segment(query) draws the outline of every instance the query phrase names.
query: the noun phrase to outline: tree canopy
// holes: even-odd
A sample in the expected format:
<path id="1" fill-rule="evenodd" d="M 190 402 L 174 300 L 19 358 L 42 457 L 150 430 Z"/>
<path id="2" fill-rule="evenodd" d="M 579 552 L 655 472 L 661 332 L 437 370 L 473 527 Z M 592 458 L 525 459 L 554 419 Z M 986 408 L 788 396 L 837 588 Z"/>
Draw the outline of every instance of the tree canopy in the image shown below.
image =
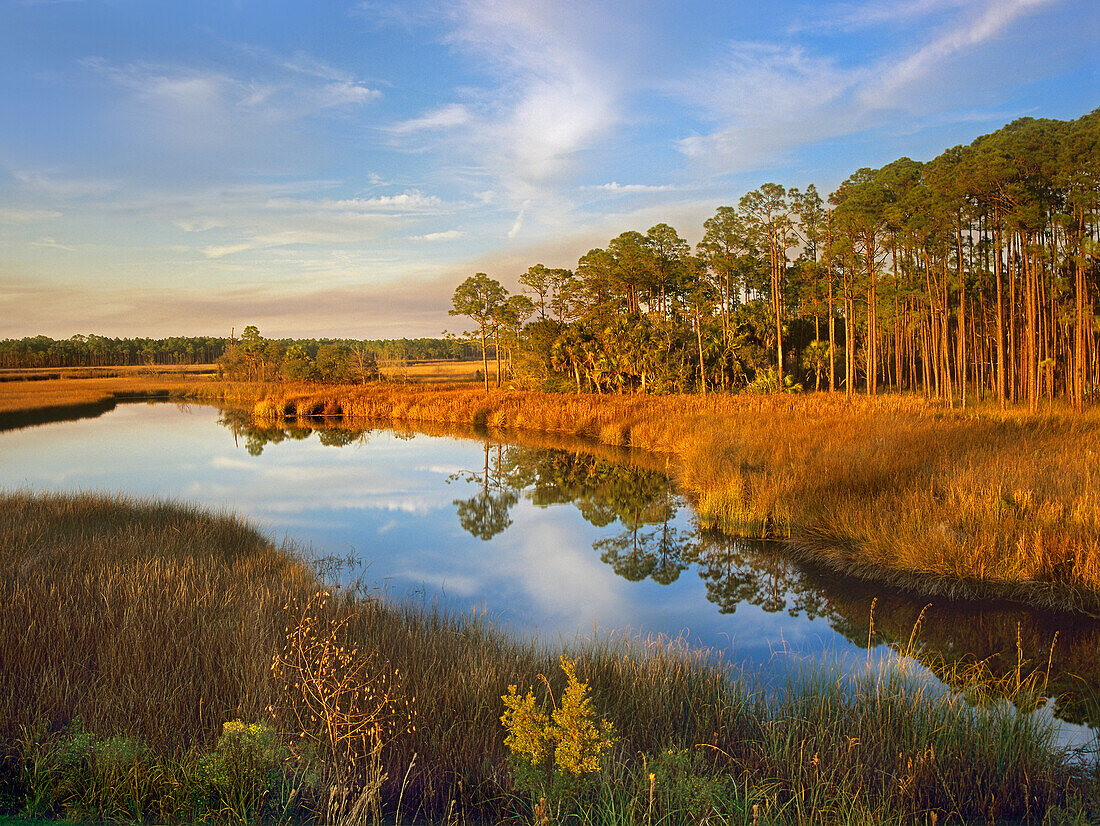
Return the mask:
<path id="1" fill-rule="evenodd" d="M 510 326 L 509 366 L 516 380 L 540 387 L 596 392 L 664 392 L 811 387 L 874 394 L 888 388 L 917 392 L 963 405 L 985 397 L 1035 406 L 1041 398 L 1067 397 L 1077 408 L 1100 398 L 1100 113 L 1099 109 L 1075 121 L 1023 118 L 924 163 L 907 158 L 854 171 L 825 201 L 812 183 L 801 190 L 768 181 L 705 220 L 695 250 L 667 223 L 625 232 L 580 257 L 572 271 L 534 264 L 517 281 L 530 298 L 530 323 Z M 505 303 L 504 288 L 480 272 L 459 287 L 473 302 Z M 498 310 L 483 307 L 478 323 L 484 348 L 502 324 Z M 495 284 L 491 301 L 480 290 Z"/>

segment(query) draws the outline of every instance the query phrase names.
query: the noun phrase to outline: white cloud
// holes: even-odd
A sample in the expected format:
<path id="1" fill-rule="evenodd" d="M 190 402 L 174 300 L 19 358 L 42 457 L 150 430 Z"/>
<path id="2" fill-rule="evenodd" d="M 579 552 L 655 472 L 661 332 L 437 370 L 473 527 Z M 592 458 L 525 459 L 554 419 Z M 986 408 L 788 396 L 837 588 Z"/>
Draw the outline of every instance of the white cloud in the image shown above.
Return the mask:
<path id="1" fill-rule="evenodd" d="M 21 188 L 26 190 L 65 200 L 82 198 L 91 196 L 102 197 L 119 189 L 119 184 L 113 181 L 59 175 L 56 171 L 16 170 L 11 173 Z"/>
<path id="2" fill-rule="evenodd" d="M 140 61 L 118 65 L 102 57 L 90 57 L 80 61 L 83 67 L 105 79 L 127 94 L 129 106 L 137 116 L 163 128 L 170 139 L 195 143 L 224 143 L 233 139 L 246 140 L 250 129 L 290 122 L 327 112 L 363 105 L 379 98 L 381 93 L 346 73 L 300 55 L 291 60 L 282 60 L 259 49 L 241 48 L 242 52 L 255 60 L 258 65 L 249 68 L 247 80 L 241 68 L 233 71 Z"/>
<path id="3" fill-rule="evenodd" d="M 829 32 L 858 30 L 888 24 L 910 24 L 914 21 L 942 11 L 971 6 L 974 0 L 875 0 L 864 3 L 843 3 L 815 8 L 809 15 L 809 20 L 791 27 L 794 32 L 808 30 Z"/>
<path id="4" fill-rule="evenodd" d="M 964 3 L 959 0 L 915 0 L 903 3 L 849 5 L 827 12 L 827 18 L 854 28 L 913 22 L 910 40 L 917 44 L 907 52 L 890 51 L 887 58 L 872 56 L 860 64 L 842 65 L 837 58 L 813 52 L 802 46 L 736 41 L 713 67 L 679 89 L 682 96 L 716 124 L 712 131 L 681 138 L 676 144 L 689 159 L 730 171 L 749 169 L 774 160 L 790 148 L 871 128 L 901 115 L 931 115 L 943 110 L 944 90 L 955 88 L 961 75 L 951 61 L 975 59 L 998 37 L 1027 13 L 1055 0 L 986 0 Z"/>
<path id="5" fill-rule="evenodd" d="M 215 259 L 238 253 L 252 250 L 258 248 L 260 244 L 252 242 L 245 242 L 245 243 L 221 245 L 212 245 L 204 248 L 203 253 L 206 258 Z"/>
<path id="6" fill-rule="evenodd" d="M 808 142 L 832 134 L 836 126 L 828 115 L 859 79 L 859 70 L 841 70 L 832 59 L 813 56 L 800 47 L 738 42 L 731 44 L 725 57 L 713 71 L 685 87 L 686 96 L 722 125 L 715 132 L 680 139 L 676 145 L 690 158 L 710 163 L 750 168 L 792 144 Z"/>
<path id="7" fill-rule="evenodd" d="M 398 134 L 406 134 L 414 132 L 444 129 L 462 125 L 468 123 L 471 119 L 471 114 L 468 108 L 462 104 L 452 103 L 431 110 L 422 116 L 403 121 L 392 128 L 392 131 Z"/>
<path id="8" fill-rule="evenodd" d="M 310 209 L 322 211 L 361 212 L 419 212 L 438 209 L 441 205 L 440 199 L 434 196 L 425 195 L 418 190 L 410 190 L 396 195 L 387 195 L 370 198 L 332 199 L 274 198 L 267 201 L 267 206 L 277 209 Z"/>
<path id="9" fill-rule="evenodd" d="M 39 241 L 31 242 L 31 246 L 54 249 L 73 252 L 75 248 L 58 242 L 53 238 L 48 236 L 44 236 Z"/>
<path id="10" fill-rule="evenodd" d="M 507 235 L 509 239 L 513 239 L 519 236 L 522 230 L 526 213 L 529 206 L 530 202 L 525 202 L 519 211 Z"/>
<path id="11" fill-rule="evenodd" d="M 652 193 L 673 191 L 675 187 L 668 185 L 621 184 L 613 181 L 611 182 L 586 188 L 618 194 L 641 193 Z"/>
<path id="12" fill-rule="evenodd" d="M 904 88 L 935 73 L 947 61 L 966 51 L 979 47 L 1003 32 L 1007 27 L 1029 12 L 1052 2 L 1052 0 L 991 0 L 971 19 L 959 25 L 953 25 L 896 64 L 885 68 L 861 95 L 864 102 L 871 107 L 885 107 L 896 106 L 903 96 L 899 94 Z"/>
<path id="13" fill-rule="evenodd" d="M 412 236 L 410 240 L 432 243 L 439 242 L 444 242 L 457 239 L 463 237 L 465 233 L 455 229 L 450 230 L 434 232 L 416 236 Z"/>
<path id="14" fill-rule="evenodd" d="M 493 73 L 498 87 L 489 91 L 490 105 L 477 117 L 471 112 L 471 140 L 485 167 L 494 171 L 516 200 L 526 200 L 557 183 L 571 169 L 580 153 L 607 135 L 622 121 L 621 98 L 637 44 L 630 40 L 634 32 L 626 9 L 617 9 L 613 3 L 564 5 L 550 0 L 464 0 L 453 7 L 454 27 L 447 42 L 478 57 Z"/>
<path id="15" fill-rule="evenodd" d="M 186 219 L 173 220 L 173 224 L 185 232 L 191 233 L 198 232 L 203 232 L 222 227 L 224 223 L 215 219 L 205 218 L 200 218 L 192 220 Z"/>

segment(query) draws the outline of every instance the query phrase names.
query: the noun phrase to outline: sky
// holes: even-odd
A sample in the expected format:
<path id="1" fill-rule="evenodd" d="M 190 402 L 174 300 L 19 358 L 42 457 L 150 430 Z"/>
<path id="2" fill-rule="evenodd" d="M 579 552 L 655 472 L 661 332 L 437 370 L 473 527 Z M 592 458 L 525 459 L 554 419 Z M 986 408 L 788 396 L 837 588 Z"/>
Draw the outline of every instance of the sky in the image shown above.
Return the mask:
<path id="1" fill-rule="evenodd" d="M 669 223 L 694 245 L 705 219 L 766 181 L 828 193 L 857 169 L 908 157 L 924 161 L 1023 116 L 1074 119 L 1100 106 L 1100 9 L 1094 0 L 855 0 L 848 2 L 709 0 L 568 3 L 545 0 L 213 0 L 0 0 L 0 337 L 227 335 L 254 323 L 266 337 L 431 338 L 464 325 L 447 314 L 456 285 L 483 271 L 516 292 L 518 276 L 535 263 L 572 268 L 582 254 L 623 232 Z"/>

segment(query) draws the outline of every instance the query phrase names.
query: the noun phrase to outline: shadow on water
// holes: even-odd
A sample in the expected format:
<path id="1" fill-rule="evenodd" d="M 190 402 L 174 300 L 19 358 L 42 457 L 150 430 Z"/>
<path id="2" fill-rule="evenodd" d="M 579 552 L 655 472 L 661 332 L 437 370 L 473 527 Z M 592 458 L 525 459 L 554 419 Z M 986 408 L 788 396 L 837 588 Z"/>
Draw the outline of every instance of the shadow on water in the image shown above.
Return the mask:
<path id="1" fill-rule="evenodd" d="M 788 557 L 780 543 L 732 538 L 698 528 L 694 519 L 677 519 L 678 514 L 691 514 L 690 505 L 677 491 L 663 459 L 581 440 L 548 436 L 522 437 L 526 444 L 508 443 L 468 431 L 444 428 L 426 433 L 479 439 L 484 445 L 480 465 L 451 474 L 451 480 L 474 484 L 473 496 L 453 500 L 457 521 L 470 535 L 486 541 L 506 531 L 512 525 L 511 509 L 522 499 L 542 508 L 570 504 L 594 527 L 620 529 L 593 542 L 593 553 L 624 580 L 668 585 L 692 572 L 704 582 L 707 597 L 719 613 L 730 614 L 745 606 L 825 622 L 855 646 L 864 649 L 887 645 L 914 657 L 947 685 L 994 699 L 1006 698 L 1028 710 L 1053 697 L 1055 716 L 1067 722 L 1100 727 L 1100 620 L 1039 610 L 1009 603 L 956 601 L 926 597 L 817 570 Z M 254 456 L 285 440 L 317 437 L 322 444 L 339 447 L 367 442 L 374 431 L 322 426 L 256 427 L 247 414 L 224 410 L 220 419 Z M 404 438 L 414 438 L 414 432 L 397 433 Z"/>
<path id="2" fill-rule="evenodd" d="M 0 432 L 63 422 L 75 421 L 99 417 L 113 410 L 121 403 L 147 402 L 160 403 L 169 400 L 169 390 L 122 394 L 116 393 L 96 401 L 48 407 L 38 409 L 13 411 L 0 413 Z"/>

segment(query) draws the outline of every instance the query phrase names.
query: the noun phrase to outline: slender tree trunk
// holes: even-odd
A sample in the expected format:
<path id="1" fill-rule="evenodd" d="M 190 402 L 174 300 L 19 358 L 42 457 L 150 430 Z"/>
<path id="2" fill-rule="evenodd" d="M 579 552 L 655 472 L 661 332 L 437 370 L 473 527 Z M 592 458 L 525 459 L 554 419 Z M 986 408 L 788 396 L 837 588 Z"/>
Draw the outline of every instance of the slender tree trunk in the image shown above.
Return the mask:
<path id="1" fill-rule="evenodd" d="M 1079 252 L 1084 226 L 1084 217 L 1082 212 L 1078 227 L 1077 253 L 1073 260 L 1075 279 L 1075 308 L 1073 401 L 1075 409 L 1079 412 L 1083 409 L 1085 384 L 1085 259 Z"/>
<path id="2" fill-rule="evenodd" d="M 487 346 L 486 333 L 484 327 L 481 332 L 481 346 L 483 357 L 483 375 L 485 391 L 488 396 L 489 390 L 487 364 Z"/>
<path id="3" fill-rule="evenodd" d="M 699 360 L 700 384 L 702 394 L 706 395 L 707 391 L 704 358 L 703 347 L 701 333 L 701 320 L 697 315 L 696 320 L 696 326 Z"/>
<path id="4" fill-rule="evenodd" d="M 994 240 L 994 266 L 997 296 L 996 307 L 997 316 L 996 321 L 996 344 L 995 348 L 997 364 L 997 394 L 1001 408 L 1004 409 L 1006 402 L 1006 383 L 1003 297 L 1002 235 L 999 223 L 999 215 L 995 213 Z"/>
<path id="5" fill-rule="evenodd" d="M 831 268 L 831 263 L 827 263 L 828 277 L 828 316 L 829 338 L 829 389 L 830 393 L 835 392 L 836 388 L 835 351 L 835 338 L 834 291 L 833 276 Z"/>
<path id="6" fill-rule="evenodd" d="M 957 218 L 956 227 L 956 245 L 959 286 L 958 327 L 957 336 L 958 348 L 957 369 L 958 373 L 961 407 L 965 410 L 966 404 L 967 376 L 966 341 L 966 291 L 965 270 L 963 262 L 962 245 L 961 218 Z"/>
<path id="7" fill-rule="evenodd" d="M 495 337 L 496 341 L 494 346 L 495 350 L 496 370 L 496 386 L 499 390 L 502 381 L 501 370 L 500 337 L 499 328 L 496 332 Z"/>

